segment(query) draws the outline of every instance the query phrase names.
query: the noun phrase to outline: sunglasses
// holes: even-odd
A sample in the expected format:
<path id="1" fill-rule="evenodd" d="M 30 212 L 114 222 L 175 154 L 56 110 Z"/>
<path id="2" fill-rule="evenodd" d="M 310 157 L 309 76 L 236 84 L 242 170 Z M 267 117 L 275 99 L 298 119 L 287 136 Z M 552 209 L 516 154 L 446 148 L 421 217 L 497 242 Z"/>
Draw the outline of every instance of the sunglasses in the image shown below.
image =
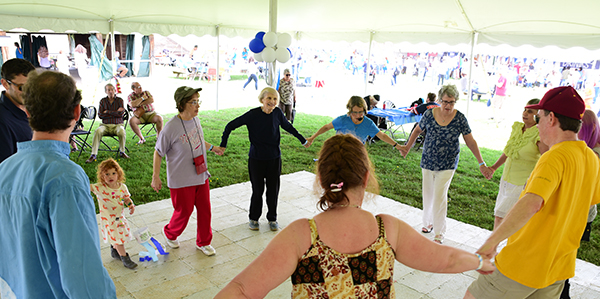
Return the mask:
<path id="1" fill-rule="evenodd" d="M 11 81 L 7 79 L 4 79 L 10 84 L 16 86 L 19 91 L 22 91 L 22 87 L 26 84 L 16 84 Z"/>
<path id="2" fill-rule="evenodd" d="M 284 75 L 287 77 L 292 76 L 289 74 Z"/>

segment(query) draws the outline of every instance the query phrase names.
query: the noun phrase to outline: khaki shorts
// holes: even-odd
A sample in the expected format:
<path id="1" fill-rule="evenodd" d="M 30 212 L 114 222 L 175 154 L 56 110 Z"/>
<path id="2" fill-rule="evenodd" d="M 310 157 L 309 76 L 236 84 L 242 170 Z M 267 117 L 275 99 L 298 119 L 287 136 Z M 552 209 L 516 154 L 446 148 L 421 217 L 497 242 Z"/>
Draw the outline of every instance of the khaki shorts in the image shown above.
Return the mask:
<path id="1" fill-rule="evenodd" d="M 499 270 L 495 270 L 491 275 L 481 275 L 469 286 L 468 290 L 476 299 L 519 299 L 523 298 L 532 299 L 550 298 L 555 299 L 559 297 L 563 289 L 565 280 L 558 281 L 547 287 L 540 289 L 531 288 L 521 284 L 503 275 Z"/>
<path id="2" fill-rule="evenodd" d="M 155 111 L 150 111 L 152 112 L 147 112 L 144 114 L 139 118 L 142 124 L 143 123 L 152 123 L 152 120 L 156 113 Z"/>

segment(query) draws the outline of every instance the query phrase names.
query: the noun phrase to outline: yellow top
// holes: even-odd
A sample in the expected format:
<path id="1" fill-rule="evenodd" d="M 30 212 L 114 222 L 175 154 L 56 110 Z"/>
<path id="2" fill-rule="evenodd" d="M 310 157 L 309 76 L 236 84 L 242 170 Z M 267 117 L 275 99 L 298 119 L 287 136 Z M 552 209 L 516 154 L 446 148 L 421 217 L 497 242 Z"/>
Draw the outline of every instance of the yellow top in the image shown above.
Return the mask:
<path id="1" fill-rule="evenodd" d="M 541 157 L 530 177 L 521 196 L 530 193 L 538 195 L 544 199 L 543 207 L 518 231 L 509 238 L 506 247 L 497 255 L 495 260 L 497 269 L 503 274 L 515 281 L 532 288 L 544 288 L 557 281 L 574 277 L 576 256 L 582 234 L 585 228 L 589 208 L 593 204 L 600 203 L 599 160 L 595 153 L 582 141 L 565 141 L 555 145 Z"/>
<path id="2" fill-rule="evenodd" d="M 540 153 L 536 143 L 540 140 L 537 126 L 532 127 L 523 132 L 524 123 L 520 122 L 515 122 L 512 127 L 511 135 L 503 151 L 507 158 L 502 175 L 504 180 L 514 185 L 525 185 L 527 179 L 531 173 L 540 157 Z"/>

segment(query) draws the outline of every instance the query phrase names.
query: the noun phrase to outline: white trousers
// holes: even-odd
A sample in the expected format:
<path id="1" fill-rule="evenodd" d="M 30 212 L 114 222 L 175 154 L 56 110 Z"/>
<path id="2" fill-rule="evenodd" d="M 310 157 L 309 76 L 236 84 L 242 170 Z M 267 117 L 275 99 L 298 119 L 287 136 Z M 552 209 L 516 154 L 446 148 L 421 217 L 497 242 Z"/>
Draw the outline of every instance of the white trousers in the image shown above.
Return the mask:
<path id="1" fill-rule="evenodd" d="M 433 225 L 433 230 L 436 235 L 443 235 L 446 231 L 446 222 L 448 194 L 448 190 L 455 170 L 432 171 L 422 168 L 422 177 L 423 213 L 423 226 L 426 227 Z"/>

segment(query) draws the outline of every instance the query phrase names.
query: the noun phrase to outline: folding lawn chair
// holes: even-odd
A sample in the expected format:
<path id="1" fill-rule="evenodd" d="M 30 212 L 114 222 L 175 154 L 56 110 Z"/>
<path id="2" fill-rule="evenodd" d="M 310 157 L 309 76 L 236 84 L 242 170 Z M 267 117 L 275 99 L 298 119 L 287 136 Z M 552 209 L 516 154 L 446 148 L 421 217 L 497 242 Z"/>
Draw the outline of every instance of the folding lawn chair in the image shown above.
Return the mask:
<path id="1" fill-rule="evenodd" d="M 112 138 L 111 139 L 118 143 L 119 142 L 118 137 L 116 134 L 106 134 L 102 136 L 101 142 L 104 146 L 106 148 L 101 148 L 98 150 L 112 152 L 116 152 L 116 158 L 120 157 L 118 156 L 120 151 L 118 147 L 114 149 L 102 139 L 104 139 L 104 137 Z M 123 111 L 124 129 L 125 131 L 127 128 L 128 123 L 129 119 L 129 111 Z M 129 151 L 126 145 L 125 147 L 125 151 L 129 153 Z"/>
<path id="2" fill-rule="evenodd" d="M 86 142 L 92 131 L 91 130 L 93 127 L 96 117 L 97 112 L 96 107 L 92 106 L 85 107 L 81 105 L 81 113 L 73 131 L 72 131 L 70 135 L 70 139 L 74 141 L 78 145 L 79 151 L 78 159 L 80 157 L 85 148 L 89 148 L 91 151 L 91 144 Z M 91 124 L 86 128 L 83 120 L 91 120 Z"/>

